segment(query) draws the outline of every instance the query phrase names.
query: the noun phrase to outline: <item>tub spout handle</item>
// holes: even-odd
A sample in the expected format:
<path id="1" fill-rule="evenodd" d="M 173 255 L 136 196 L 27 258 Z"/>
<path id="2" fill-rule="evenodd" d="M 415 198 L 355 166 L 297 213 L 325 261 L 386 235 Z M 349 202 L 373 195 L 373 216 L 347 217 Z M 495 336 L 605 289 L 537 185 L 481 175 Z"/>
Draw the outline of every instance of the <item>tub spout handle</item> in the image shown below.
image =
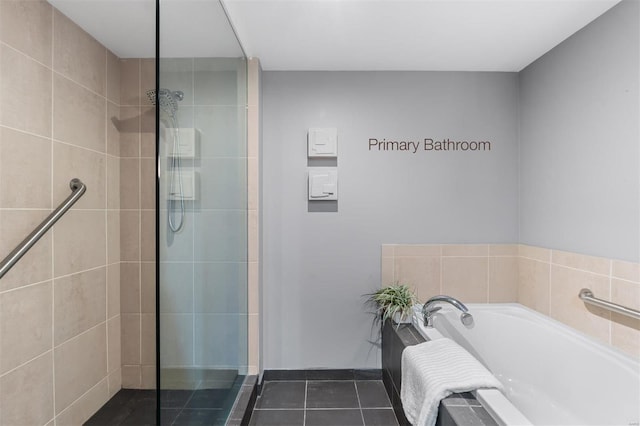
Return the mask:
<path id="1" fill-rule="evenodd" d="M 474 324 L 473 316 L 469 313 L 463 313 L 460 315 L 460 319 L 463 325 L 468 327 Z"/>
<path id="2" fill-rule="evenodd" d="M 442 307 L 431 307 L 427 308 L 423 308 L 423 315 L 424 325 L 427 327 L 433 327 L 433 314 L 438 311 L 442 309 Z"/>
<path id="3" fill-rule="evenodd" d="M 425 327 L 433 327 L 433 314 L 442 308 L 440 307 L 435 307 L 435 303 L 447 303 L 453 306 L 462 312 L 461 320 L 464 325 L 470 325 L 473 321 L 471 314 L 468 313 L 468 308 L 460 301 L 450 296 L 444 295 L 438 295 L 431 298 L 425 302 L 422 308 L 422 311 Z M 469 324 L 465 323 L 466 320 Z"/>

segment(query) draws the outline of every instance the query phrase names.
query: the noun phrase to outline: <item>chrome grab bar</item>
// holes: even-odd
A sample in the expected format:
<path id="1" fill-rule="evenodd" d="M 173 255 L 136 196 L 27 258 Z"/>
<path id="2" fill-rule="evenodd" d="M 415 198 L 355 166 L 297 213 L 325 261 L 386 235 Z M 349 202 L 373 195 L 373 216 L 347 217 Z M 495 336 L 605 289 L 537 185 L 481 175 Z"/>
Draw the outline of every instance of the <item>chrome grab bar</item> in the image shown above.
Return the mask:
<path id="1" fill-rule="evenodd" d="M 66 199 L 32 232 L 10 253 L 5 258 L 0 264 L 0 279 L 4 276 L 37 241 L 65 214 L 86 191 L 86 187 L 84 183 L 75 177 L 70 182 L 70 188 L 74 192 Z"/>
<path id="2" fill-rule="evenodd" d="M 621 305 L 601 299 L 595 297 L 593 293 L 590 289 L 584 288 L 580 290 L 578 297 L 586 304 L 590 304 L 599 307 L 636 319 L 640 319 L 640 311 Z"/>

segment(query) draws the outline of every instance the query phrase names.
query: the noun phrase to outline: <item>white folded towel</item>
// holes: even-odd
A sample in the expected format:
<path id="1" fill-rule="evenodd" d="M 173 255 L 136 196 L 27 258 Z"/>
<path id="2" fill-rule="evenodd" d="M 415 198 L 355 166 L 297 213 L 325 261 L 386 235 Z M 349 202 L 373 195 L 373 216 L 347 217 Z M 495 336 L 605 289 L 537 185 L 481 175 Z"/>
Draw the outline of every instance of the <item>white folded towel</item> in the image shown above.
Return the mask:
<path id="1" fill-rule="evenodd" d="M 465 392 L 480 388 L 497 388 L 502 390 L 502 385 L 485 367 L 464 349 L 449 338 L 442 338 L 408 347 L 403 351 L 401 368 L 402 372 L 401 393 L 401 399 L 406 418 L 415 426 L 435 426 L 440 401 L 452 393 L 457 392 Z"/>

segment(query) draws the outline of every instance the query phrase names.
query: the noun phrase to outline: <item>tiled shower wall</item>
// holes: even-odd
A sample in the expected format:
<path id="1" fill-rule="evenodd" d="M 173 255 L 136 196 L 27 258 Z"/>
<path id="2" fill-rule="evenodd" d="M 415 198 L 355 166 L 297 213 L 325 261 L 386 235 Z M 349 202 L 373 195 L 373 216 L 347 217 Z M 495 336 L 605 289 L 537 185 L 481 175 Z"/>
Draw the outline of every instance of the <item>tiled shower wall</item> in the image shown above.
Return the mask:
<path id="1" fill-rule="evenodd" d="M 124 388 L 155 388 L 155 382 L 155 220 L 155 110 L 146 92 L 155 89 L 155 59 L 122 59 L 121 64 L 121 82 L 119 118 L 120 142 L 119 148 L 120 162 L 120 225 L 121 263 L 120 267 L 121 289 L 120 295 L 122 342 L 122 384 Z"/>
<path id="2" fill-rule="evenodd" d="M 4 257 L 70 193 L 69 180 L 75 177 L 83 179 L 88 190 L 77 203 L 0 282 L 0 425 L 38 424 L 79 425 L 121 387 L 119 285 L 120 270 L 119 213 L 119 183 L 118 132 L 113 120 L 119 109 L 120 75 L 118 58 L 44 1 L 4 1 L 0 1 L 0 257 Z"/>
<path id="3" fill-rule="evenodd" d="M 248 226 L 248 363 L 248 374 L 258 374 L 260 369 L 260 307 L 261 294 L 260 273 L 261 266 L 260 245 L 261 226 L 260 219 L 261 212 L 259 180 L 260 172 L 260 133 L 261 77 L 261 66 L 258 58 L 249 58 L 247 73 L 247 154 Z"/>
<path id="4" fill-rule="evenodd" d="M 593 307 L 588 307 L 577 297 L 581 288 L 590 288 L 597 297 L 640 310 L 640 264 L 524 245 L 398 245 L 382 245 L 382 285 L 398 282 L 409 285 L 414 288 L 421 302 L 437 294 L 447 294 L 469 303 L 518 302 L 555 319 L 640 359 L 640 321 L 634 320 Z"/>
<path id="5" fill-rule="evenodd" d="M 161 322 L 163 366 L 179 368 L 231 368 L 239 366 L 247 370 L 247 312 L 252 313 L 248 321 L 253 327 L 253 342 L 257 342 L 257 296 L 247 301 L 247 279 L 257 288 L 257 131 L 253 145 L 246 146 L 246 62 L 237 59 L 171 58 L 161 60 L 161 84 L 163 88 L 184 91 L 184 99 L 178 103 L 179 127 L 198 129 L 200 137 L 197 159 L 182 159 L 181 169 L 199 172 L 200 188 L 197 201 L 187 201 L 184 227 L 175 234 L 167 230 L 166 205 L 161 206 L 160 243 L 162 247 Z M 120 121 L 122 125 L 120 151 L 122 282 L 121 298 L 122 318 L 122 381 L 125 388 L 154 388 L 155 384 L 155 242 L 154 114 L 145 92 L 155 87 L 154 61 L 143 59 L 122 60 Z M 258 344 L 249 344 L 253 354 L 249 370 L 257 372 Z M 163 139 L 161 167 L 168 168 L 167 141 Z M 254 83 L 253 112 L 257 118 L 257 87 Z M 247 193 L 247 181 L 254 182 L 253 192 Z M 248 234 L 253 244 L 247 247 Z"/>

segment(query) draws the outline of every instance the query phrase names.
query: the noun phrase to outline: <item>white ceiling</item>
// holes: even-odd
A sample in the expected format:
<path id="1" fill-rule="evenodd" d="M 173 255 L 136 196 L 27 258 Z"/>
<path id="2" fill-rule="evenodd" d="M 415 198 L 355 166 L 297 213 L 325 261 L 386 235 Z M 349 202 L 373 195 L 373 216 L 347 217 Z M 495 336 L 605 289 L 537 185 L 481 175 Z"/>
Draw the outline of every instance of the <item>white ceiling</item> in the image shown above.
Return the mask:
<path id="1" fill-rule="evenodd" d="M 606 11 L 621 0 L 262 0 L 223 0 L 231 21 L 248 56 L 258 56 L 265 70 L 445 70 L 468 71 L 519 71 Z M 154 57 L 155 21 L 154 0 L 48 0 L 120 57 Z M 161 0 L 161 57 L 215 56 L 220 57 L 237 57 L 242 53 L 229 29 L 223 10 L 217 0 Z"/>
<path id="2" fill-rule="evenodd" d="M 146 58 L 155 57 L 156 20 L 155 11 L 155 0 L 47 0 L 54 6 L 121 58 Z M 161 57 L 242 57 L 242 50 L 232 30 L 219 0 L 161 0 L 160 35 Z"/>

